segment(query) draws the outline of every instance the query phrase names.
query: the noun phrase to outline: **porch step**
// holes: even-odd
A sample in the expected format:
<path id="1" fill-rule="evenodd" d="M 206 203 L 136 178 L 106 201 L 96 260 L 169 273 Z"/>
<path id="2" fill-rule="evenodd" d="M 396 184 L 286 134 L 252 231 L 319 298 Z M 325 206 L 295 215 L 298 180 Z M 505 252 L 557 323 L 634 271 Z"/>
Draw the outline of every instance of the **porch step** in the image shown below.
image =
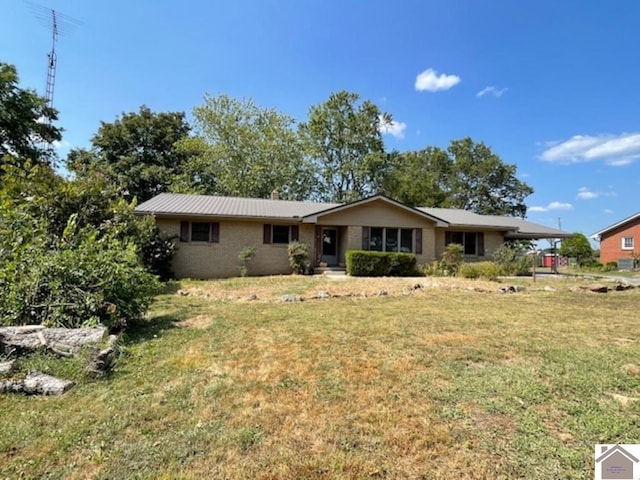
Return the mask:
<path id="1" fill-rule="evenodd" d="M 314 267 L 314 274 L 320 275 L 333 276 L 346 276 L 346 269 L 338 267 Z"/>

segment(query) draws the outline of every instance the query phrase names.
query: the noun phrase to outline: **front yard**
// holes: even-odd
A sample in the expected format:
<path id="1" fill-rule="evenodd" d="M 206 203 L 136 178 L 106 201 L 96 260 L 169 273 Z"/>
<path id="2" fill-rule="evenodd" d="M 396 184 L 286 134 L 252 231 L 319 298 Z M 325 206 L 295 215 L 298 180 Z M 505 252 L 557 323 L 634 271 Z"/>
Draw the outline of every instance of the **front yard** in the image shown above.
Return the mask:
<path id="1" fill-rule="evenodd" d="M 330 279 L 292 276 L 181 283 L 157 298 L 144 328 L 126 337 L 124 353 L 111 377 L 92 381 L 75 372 L 79 385 L 64 396 L 53 398 L 0 395 L 0 478 L 396 478 L 592 478 L 594 443 L 640 443 L 640 331 L 638 325 L 639 289 L 597 295 L 580 289 L 580 279 L 511 280 L 526 289 L 517 293 L 499 293 L 504 284 L 435 278 L 415 279 Z"/>

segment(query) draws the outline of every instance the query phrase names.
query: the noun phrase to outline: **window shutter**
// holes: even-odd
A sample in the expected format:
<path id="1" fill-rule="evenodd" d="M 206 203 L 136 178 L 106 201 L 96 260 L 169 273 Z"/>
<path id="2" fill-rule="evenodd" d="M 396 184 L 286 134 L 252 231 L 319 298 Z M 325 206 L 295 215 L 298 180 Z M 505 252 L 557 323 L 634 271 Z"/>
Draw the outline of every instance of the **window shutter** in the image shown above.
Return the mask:
<path id="1" fill-rule="evenodd" d="M 291 241 L 298 241 L 299 239 L 299 226 L 297 225 L 293 225 L 290 227 L 290 231 Z"/>
<path id="2" fill-rule="evenodd" d="M 484 239 L 484 233 L 480 231 L 477 235 L 477 246 L 478 256 L 484 256 L 485 254 Z"/>
<path id="3" fill-rule="evenodd" d="M 420 228 L 416 228 L 415 231 L 415 246 L 414 250 L 416 254 L 422 254 L 422 229 Z"/>
<path id="4" fill-rule="evenodd" d="M 187 242 L 189 241 L 190 225 L 188 221 L 181 221 L 180 224 L 180 241 L 183 242 Z"/>
<path id="5" fill-rule="evenodd" d="M 270 244 L 271 242 L 271 225 L 269 224 L 264 224 L 263 229 L 263 243 L 266 244 Z"/>
<path id="6" fill-rule="evenodd" d="M 213 243 L 219 243 L 219 224 L 220 223 L 216 222 L 210 224 L 210 242 Z"/>
<path id="7" fill-rule="evenodd" d="M 450 244 L 451 242 L 452 244 L 452 232 L 448 231 L 446 231 L 445 234 L 445 246 Z"/>
<path id="8" fill-rule="evenodd" d="M 370 248 L 370 227 L 362 227 L 362 249 L 365 250 L 369 250 Z"/>

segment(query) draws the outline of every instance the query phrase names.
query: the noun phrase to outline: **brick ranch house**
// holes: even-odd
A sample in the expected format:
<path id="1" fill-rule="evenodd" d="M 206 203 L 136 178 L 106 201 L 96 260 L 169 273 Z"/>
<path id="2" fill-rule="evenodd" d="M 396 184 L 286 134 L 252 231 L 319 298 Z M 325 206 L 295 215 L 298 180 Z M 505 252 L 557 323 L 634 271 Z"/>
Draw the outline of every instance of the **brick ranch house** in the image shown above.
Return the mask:
<path id="1" fill-rule="evenodd" d="M 622 260 L 628 264 L 632 262 L 634 254 L 640 254 L 640 245 L 635 240 L 640 240 L 640 214 L 639 212 L 593 234 L 591 237 L 600 242 L 600 263 L 605 264 Z"/>
<path id="2" fill-rule="evenodd" d="M 173 270 L 178 278 L 212 278 L 239 276 L 238 254 L 245 245 L 256 248 L 256 255 L 249 265 L 251 275 L 287 274 L 291 272 L 287 252 L 289 242 L 296 240 L 309 244 L 313 266 L 343 267 L 345 262 L 345 251 L 352 249 L 410 252 L 416 255 L 418 263 L 426 263 L 440 257 L 449 243 L 462 243 L 466 261 L 483 260 L 506 240 L 554 238 L 568 238 L 569 233 L 512 217 L 481 215 L 459 209 L 427 208 L 414 208 L 380 194 L 345 204 L 278 200 L 276 194 L 270 199 L 261 199 L 162 193 L 136 207 L 135 212 L 141 215 L 153 215 L 160 230 L 176 238 L 177 249 L 173 262 Z"/>

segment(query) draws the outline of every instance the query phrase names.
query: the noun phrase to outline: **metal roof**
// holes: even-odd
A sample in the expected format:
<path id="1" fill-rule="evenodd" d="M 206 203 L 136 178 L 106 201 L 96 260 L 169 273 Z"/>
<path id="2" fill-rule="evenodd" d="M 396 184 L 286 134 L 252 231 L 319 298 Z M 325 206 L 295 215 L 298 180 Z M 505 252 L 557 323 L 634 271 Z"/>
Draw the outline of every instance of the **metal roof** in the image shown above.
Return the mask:
<path id="1" fill-rule="evenodd" d="M 256 218 L 287 219 L 291 220 L 322 213 L 341 207 L 347 207 L 352 204 L 303 202 L 295 201 L 216 196 L 169 193 L 162 193 L 136 207 L 135 211 L 140 214 L 165 215 L 204 216 Z M 505 231 L 508 238 L 566 238 L 572 234 L 514 217 L 490 215 L 482 215 L 464 210 L 426 207 L 413 208 L 405 207 L 433 218 L 438 226 L 445 226 L 439 220 L 448 223 L 450 227 L 475 227 Z M 403 205 L 392 199 L 380 195 L 353 202 L 353 206 L 380 196 L 392 202 Z"/>
<path id="2" fill-rule="evenodd" d="M 276 218 L 291 219 L 311 214 L 320 210 L 324 210 L 341 205 L 333 203 L 317 203 L 281 200 L 261 199 L 169 193 L 162 193 L 136 207 L 135 212 L 140 213 L 158 215 L 179 215 L 237 217 L 264 218 Z"/>
<path id="3" fill-rule="evenodd" d="M 440 218 L 451 225 L 449 227 L 478 227 L 505 231 L 513 231 L 506 236 L 513 238 L 565 238 L 571 236 L 572 234 L 553 228 L 527 221 L 517 217 L 502 216 L 496 215 L 483 215 L 460 209 L 435 208 L 427 207 L 421 207 L 418 209 L 427 213 Z"/>
<path id="4" fill-rule="evenodd" d="M 595 239 L 599 241 L 601 237 L 601 235 L 617 228 L 625 224 L 640 218 L 640 212 L 637 213 L 626 218 L 599 231 L 591 235 L 591 238 Z"/>

